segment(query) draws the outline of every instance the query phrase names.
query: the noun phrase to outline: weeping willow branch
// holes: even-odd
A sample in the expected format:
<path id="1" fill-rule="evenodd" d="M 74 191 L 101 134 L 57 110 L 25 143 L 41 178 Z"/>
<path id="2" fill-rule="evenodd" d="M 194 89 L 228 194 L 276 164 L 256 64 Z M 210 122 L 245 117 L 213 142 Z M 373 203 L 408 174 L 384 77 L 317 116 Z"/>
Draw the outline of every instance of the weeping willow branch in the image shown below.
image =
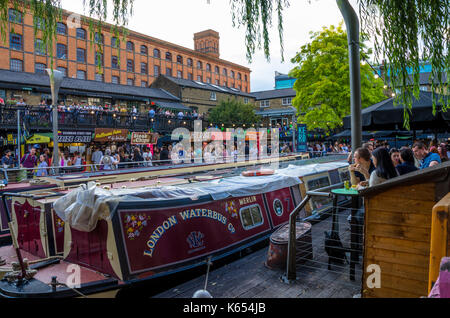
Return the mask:
<path id="1" fill-rule="evenodd" d="M 388 79 L 392 88 L 399 92 L 396 96 L 396 103 L 403 103 L 405 114 L 404 126 L 409 129 L 413 97 L 418 98 L 420 89 L 419 75 L 421 62 L 426 61 L 431 62 L 432 71 L 429 79 L 432 87 L 433 107 L 433 113 L 436 114 L 438 101 L 442 106 L 442 111 L 448 111 L 448 99 L 443 99 L 442 94 L 448 94 L 448 83 L 443 80 L 448 75 L 449 61 L 448 49 L 449 45 L 449 18 L 450 0 L 358 0 L 363 39 L 371 39 L 375 44 L 375 62 L 386 61 L 389 75 Z M 283 10 L 289 6 L 289 2 L 281 0 L 230 0 L 232 8 L 233 25 L 246 26 L 246 35 L 247 59 L 251 61 L 256 49 L 264 48 L 264 53 L 268 61 L 270 56 L 269 47 L 270 41 L 267 30 L 272 24 L 273 3 L 277 5 L 278 25 L 281 48 L 283 57 L 283 20 L 282 16 Z M 441 93 L 441 98 L 437 101 L 436 92 Z M 306 0 L 305 4 L 312 1 Z"/>

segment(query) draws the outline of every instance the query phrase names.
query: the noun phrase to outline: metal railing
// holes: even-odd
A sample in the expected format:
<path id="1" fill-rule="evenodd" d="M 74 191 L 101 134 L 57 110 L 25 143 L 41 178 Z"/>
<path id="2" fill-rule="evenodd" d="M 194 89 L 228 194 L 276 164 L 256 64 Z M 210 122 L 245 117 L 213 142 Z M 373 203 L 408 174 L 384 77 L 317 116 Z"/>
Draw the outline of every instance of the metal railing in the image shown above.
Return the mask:
<path id="1" fill-rule="evenodd" d="M 449 255 L 450 250 L 448 237 L 450 210 L 450 192 L 445 197 L 434 206 L 432 212 L 431 236 L 430 251 L 429 276 L 428 283 L 428 294 L 430 293 L 439 275 L 440 269 L 440 263 L 442 258 Z"/>
<path id="2" fill-rule="evenodd" d="M 175 128 L 182 127 L 192 130 L 194 129 L 194 121 L 199 119 L 189 116 L 185 116 L 182 118 L 168 116 L 161 114 L 155 114 L 152 118 L 149 114 L 108 111 L 104 111 L 85 109 L 71 109 L 73 110 L 58 111 L 58 124 L 66 129 L 82 129 L 105 128 L 112 128 L 142 130 L 151 130 L 165 132 L 174 130 Z M 0 124 L 5 128 L 15 129 L 17 126 L 17 111 L 21 109 L 23 121 L 29 130 L 34 130 L 51 129 L 52 125 L 52 110 L 41 106 L 29 106 L 25 107 L 17 106 L 2 106 L 0 109 Z M 203 127 L 208 127 L 209 123 L 203 119 Z"/>
<path id="3" fill-rule="evenodd" d="M 333 185 L 318 189 L 314 191 L 307 191 L 306 196 L 303 200 L 291 213 L 289 219 L 289 231 L 288 246 L 287 265 L 286 274 L 281 277 L 284 282 L 289 284 L 295 282 L 296 278 L 296 225 L 298 216 L 312 197 L 322 197 L 331 198 L 332 196 L 331 192 L 322 192 L 340 187 L 342 187 L 345 183 L 339 183 Z M 332 209 L 337 208 L 333 206 Z"/>

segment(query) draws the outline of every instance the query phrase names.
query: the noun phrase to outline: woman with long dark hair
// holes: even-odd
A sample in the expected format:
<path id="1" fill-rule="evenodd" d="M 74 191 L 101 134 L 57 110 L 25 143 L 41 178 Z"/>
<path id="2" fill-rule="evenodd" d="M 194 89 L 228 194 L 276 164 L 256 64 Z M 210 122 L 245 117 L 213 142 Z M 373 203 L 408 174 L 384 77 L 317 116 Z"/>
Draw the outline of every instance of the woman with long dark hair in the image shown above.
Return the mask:
<path id="1" fill-rule="evenodd" d="M 418 169 L 415 165 L 414 155 L 411 149 L 407 148 L 403 148 L 400 152 L 400 158 L 401 164 L 397 165 L 396 168 L 399 174 L 402 175 L 418 170 Z"/>
<path id="2" fill-rule="evenodd" d="M 369 182 L 369 186 L 373 186 L 381 183 L 387 180 L 394 178 L 398 176 L 397 170 L 395 168 L 389 153 L 386 148 L 382 147 L 374 150 L 372 154 L 372 159 L 373 163 L 376 168 L 371 174 Z"/>

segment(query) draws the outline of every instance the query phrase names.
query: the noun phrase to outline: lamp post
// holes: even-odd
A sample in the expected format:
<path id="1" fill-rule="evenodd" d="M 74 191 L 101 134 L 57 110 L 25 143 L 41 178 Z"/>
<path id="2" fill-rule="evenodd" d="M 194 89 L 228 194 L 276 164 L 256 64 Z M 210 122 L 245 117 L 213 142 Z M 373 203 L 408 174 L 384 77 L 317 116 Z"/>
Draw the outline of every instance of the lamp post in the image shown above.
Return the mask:
<path id="1" fill-rule="evenodd" d="M 361 90 L 360 67 L 360 56 L 359 33 L 359 20 L 354 10 L 347 0 L 336 0 L 339 8 L 344 18 L 347 30 L 349 50 L 350 81 L 351 103 L 351 137 L 352 151 L 354 152 L 357 148 L 361 146 L 362 140 L 361 105 Z"/>
<path id="2" fill-rule="evenodd" d="M 59 165 L 59 156 L 58 133 L 58 95 L 64 76 L 62 72 L 55 70 L 50 69 L 46 69 L 47 72 L 50 78 L 50 82 L 52 98 L 52 118 L 53 118 L 52 122 L 53 126 L 53 145 L 54 143 L 53 152 L 53 165 L 56 169 Z M 57 169 L 54 170 L 58 173 Z"/>

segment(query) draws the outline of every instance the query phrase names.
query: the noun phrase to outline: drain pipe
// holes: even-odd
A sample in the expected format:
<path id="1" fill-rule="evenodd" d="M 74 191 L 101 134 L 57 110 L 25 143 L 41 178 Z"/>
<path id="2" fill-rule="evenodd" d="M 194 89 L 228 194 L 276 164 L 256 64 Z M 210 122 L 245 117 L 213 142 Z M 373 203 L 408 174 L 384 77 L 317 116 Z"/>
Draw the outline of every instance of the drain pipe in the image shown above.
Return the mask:
<path id="1" fill-rule="evenodd" d="M 347 30 L 349 51 L 350 81 L 351 103 L 351 138 L 352 152 L 353 152 L 362 145 L 362 131 L 361 108 L 361 90 L 360 67 L 360 52 L 359 37 L 360 33 L 359 28 L 359 19 L 348 0 L 336 0 L 339 8 L 344 18 Z"/>

